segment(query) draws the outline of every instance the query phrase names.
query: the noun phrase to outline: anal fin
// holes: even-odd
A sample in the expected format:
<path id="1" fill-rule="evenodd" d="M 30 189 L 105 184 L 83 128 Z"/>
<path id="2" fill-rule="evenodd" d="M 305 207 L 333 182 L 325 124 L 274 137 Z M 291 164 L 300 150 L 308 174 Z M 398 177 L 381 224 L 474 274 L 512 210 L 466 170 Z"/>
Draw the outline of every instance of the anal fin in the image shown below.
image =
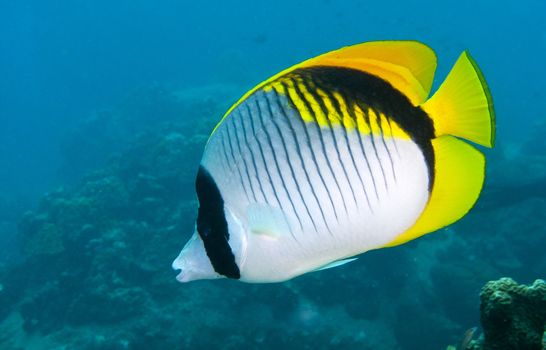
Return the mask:
<path id="1" fill-rule="evenodd" d="M 328 269 L 344 265 L 353 261 L 357 260 L 359 258 L 347 258 L 349 259 L 344 259 L 335 261 L 328 264 L 313 271 L 319 271 Z"/>

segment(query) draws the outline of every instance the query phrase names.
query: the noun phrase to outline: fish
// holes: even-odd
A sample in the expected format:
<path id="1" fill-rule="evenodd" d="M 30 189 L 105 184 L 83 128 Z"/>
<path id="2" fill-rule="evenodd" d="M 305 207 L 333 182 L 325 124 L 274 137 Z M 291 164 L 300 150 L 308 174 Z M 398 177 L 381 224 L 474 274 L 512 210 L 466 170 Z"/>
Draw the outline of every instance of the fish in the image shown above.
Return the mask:
<path id="1" fill-rule="evenodd" d="M 473 327 L 466 330 L 461 340 L 459 346 L 454 350 L 465 350 L 470 344 L 474 337 L 477 332 L 477 327 Z"/>
<path id="2" fill-rule="evenodd" d="M 199 204 L 194 232 L 172 265 L 180 282 L 207 279 L 227 278 L 249 283 L 272 283 L 286 281 L 309 272 L 327 269 L 347 264 L 369 250 L 398 246 L 451 224 L 465 216 L 478 200 L 485 178 L 485 155 L 472 144 L 493 148 L 495 139 L 495 117 L 492 98 L 482 72 L 467 50 L 462 53 L 441 85 L 429 99 L 437 63 L 436 54 L 429 46 L 416 41 L 374 41 L 344 47 L 301 62 L 267 79 L 246 93 L 226 112 L 209 137 L 197 172 L 195 186 Z"/>

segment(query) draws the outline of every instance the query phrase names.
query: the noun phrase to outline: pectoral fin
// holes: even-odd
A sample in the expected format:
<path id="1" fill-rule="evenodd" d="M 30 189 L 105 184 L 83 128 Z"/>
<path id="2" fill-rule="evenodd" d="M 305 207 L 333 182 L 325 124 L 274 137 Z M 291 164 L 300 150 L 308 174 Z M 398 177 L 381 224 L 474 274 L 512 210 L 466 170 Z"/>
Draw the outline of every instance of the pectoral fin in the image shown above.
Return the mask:
<path id="1" fill-rule="evenodd" d="M 328 269 L 344 265 L 345 264 L 349 263 L 355 260 L 357 260 L 357 258 L 347 258 L 349 259 L 344 259 L 335 261 L 328 264 L 313 271 L 319 271 Z"/>
<path id="2" fill-rule="evenodd" d="M 254 234 L 266 236 L 270 238 L 277 239 L 285 233 L 289 231 L 286 219 L 284 213 L 279 209 L 267 205 L 255 204 L 250 204 L 247 209 L 247 216 L 250 232 Z"/>

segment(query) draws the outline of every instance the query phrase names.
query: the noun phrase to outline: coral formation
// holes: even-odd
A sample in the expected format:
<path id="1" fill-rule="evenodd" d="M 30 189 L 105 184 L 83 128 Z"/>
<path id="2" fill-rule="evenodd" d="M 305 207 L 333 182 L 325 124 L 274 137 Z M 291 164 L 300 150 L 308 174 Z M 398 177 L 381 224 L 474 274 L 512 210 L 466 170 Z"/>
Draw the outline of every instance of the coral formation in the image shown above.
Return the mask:
<path id="1" fill-rule="evenodd" d="M 543 350 L 543 340 L 546 324 L 546 283 L 542 280 L 536 280 L 531 286 L 519 285 L 511 278 L 501 278 L 500 280 L 488 282 L 483 288 L 481 294 L 481 319 L 484 335 L 483 340 L 474 344 L 470 349 L 476 350 L 480 349 L 487 350 Z"/>

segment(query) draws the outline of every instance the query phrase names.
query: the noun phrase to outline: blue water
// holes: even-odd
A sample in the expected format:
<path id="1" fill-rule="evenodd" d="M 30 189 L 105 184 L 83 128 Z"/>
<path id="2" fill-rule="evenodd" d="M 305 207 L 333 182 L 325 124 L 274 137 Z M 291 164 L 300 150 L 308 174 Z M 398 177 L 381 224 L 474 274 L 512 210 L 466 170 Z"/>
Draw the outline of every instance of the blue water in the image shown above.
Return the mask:
<path id="1" fill-rule="evenodd" d="M 467 328 L 479 325 L 479 289 L 486 281 L 509 275 L 523 284 L 546 276 L 546 229 L 546 144 L 542 136 L 546 130 L 545 97 L 546 55 L 545 1 L 539 0 L 512 2 L 484 1 L 405 2 L 391 1 L 279 1 L 266 3 L 246 1 L 23 1 L 0 1 L 0 290 L 0 348 L 67 349 L 258 347 L 328 348 L 441 349 L 458 342 Z M 497 114 L 497 147 L 486 151 L 490 164 L 484 193 L 476 208 L 456 225 L 398 248 L 372 252 L 344 267 L 310 275 L 279 285 L 251 286 L 225 281 L 178 285 L 168 265 L 190 233 L 195 216 L 193 178 L 206 137 L 225 109 L 249 88 L 278 71 L 307 58 L 348 44 L 384 39 L 410 39 L 425 42 L 437 52 L 439 63 L 434 86 L 438 87 L 462 50 L 469 49 L 489 83 Z"/>

